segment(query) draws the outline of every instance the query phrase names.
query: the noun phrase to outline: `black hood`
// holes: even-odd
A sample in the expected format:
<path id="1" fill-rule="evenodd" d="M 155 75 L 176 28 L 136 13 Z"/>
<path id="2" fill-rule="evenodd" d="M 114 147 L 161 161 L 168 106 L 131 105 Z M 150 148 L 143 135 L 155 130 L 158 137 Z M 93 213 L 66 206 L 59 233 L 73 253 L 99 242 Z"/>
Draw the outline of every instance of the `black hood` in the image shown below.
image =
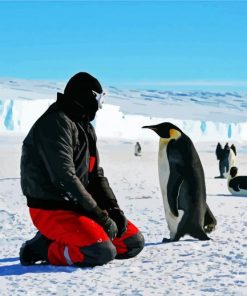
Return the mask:
<path id="1" fill-rule="evenodd" d="M 58 93 L 57 100 L 59 107 L 74 121 L 79 121 L 83 120 L 92 121 L 95 117 L 96 113 L 98 109 L 98 103 L 93 92 L 94 91 L 98 93 L 102 93 L 103 91 L 101 86 L 99 82 L 96 78 L 85 72 L 79 72 L 70 79 L 67 84 L 64 90 L 64 94 Z"/>

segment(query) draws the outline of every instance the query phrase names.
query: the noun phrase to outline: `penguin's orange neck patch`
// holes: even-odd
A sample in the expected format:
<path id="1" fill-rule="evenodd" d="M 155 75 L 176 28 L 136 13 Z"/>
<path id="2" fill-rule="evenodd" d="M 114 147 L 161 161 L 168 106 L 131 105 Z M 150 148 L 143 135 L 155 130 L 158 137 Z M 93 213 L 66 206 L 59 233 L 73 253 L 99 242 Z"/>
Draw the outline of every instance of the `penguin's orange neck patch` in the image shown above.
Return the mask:
<path id="1" fill-rule="evenodd" d="M 170 137 L 171 139 L 175 139 L 175 140 L 179 138 L 181 136 L 181 132 L 177 131 L 179 130 L 174 129 L 170 129 L 169 134 L 170 132 Z"/>

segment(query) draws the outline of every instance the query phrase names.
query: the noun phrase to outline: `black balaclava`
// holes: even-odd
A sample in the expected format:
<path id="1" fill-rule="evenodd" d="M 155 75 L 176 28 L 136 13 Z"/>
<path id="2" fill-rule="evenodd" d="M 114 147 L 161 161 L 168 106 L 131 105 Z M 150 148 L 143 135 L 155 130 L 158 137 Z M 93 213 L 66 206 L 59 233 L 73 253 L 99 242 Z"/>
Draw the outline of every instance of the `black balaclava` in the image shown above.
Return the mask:
<path id="1" fill-rule="evenodd" d="M 96 78 L 85 72 L 79 72 L 72 77 L 68 82 L 64 90 L 64 94 L 58 93 L 57 100 L 58 104 L 69 117 L 74 121 L 83 121 L 81 120 L 92 121 L 95 117 L 96 113 L 98 109 L 98 103 L 93 92 L 94 91 L 101 94 L 103 91 L 101 86 L 99 82 Z"/>

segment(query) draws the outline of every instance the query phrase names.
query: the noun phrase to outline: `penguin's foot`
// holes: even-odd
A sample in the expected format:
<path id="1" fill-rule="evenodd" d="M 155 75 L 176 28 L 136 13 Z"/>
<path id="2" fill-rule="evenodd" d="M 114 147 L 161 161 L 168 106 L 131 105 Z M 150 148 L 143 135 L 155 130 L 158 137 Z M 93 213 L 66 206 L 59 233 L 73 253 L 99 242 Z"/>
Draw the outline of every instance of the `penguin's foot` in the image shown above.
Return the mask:
<path id="1" fill-rule="evenodd" d="M 172 242 L 171 239 L 165 238 L 163 238 L 162 243 L 167 243 Z"/>
<path id="2" fill-rule="evenodd" d="M 223 176 L 217 176 L 213 178 L 219 179 L 217 178 L 225 179 L 225 177 Z"/>

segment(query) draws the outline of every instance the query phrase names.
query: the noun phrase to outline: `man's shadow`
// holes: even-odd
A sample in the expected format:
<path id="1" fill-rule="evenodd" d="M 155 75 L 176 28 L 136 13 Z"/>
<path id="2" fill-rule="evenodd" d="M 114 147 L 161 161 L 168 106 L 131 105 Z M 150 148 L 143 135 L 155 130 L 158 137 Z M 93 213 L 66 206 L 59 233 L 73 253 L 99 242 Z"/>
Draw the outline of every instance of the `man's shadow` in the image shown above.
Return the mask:
<path id="1" fill-rule="evenodd" d="M 15 264 L 0 266 L 0 277 L 2 276 L 6 276 L 21 275 L 29 273 L 49 273 L 62 272 L 71 273 L 78 269 L 78 267 L 64 266 L 56 266 L 40 264 L 27 266 L 24 266 L 19 263 L 19 257 L 15 257 L 13 258 L 6 258 L 0 259 L 0 263 L 16 262 L 16 264 Z"/>
<path id="2" fill-rule="evenodd" d="M 71 273 L 79 269 L 77 268 L 79 267 L 67 266 L 59 266 L 39 264 L 27 266 L 24 266 L 20 264 L 19 257 L 15 257 L 11 258 L 4 258 L 0 259 L 0 264 L 5 263 L 17 262 L 15 264 L 7 265 L 0 266 L 0 277 L 2 276 L 6 276 L 21 275 L 29 273 L 57 273 L 62 272 Z M 153 242 L 145 243 L 145 247 L 149 247 L 161 245 L 165 245 L 168 243 L 175 243 L 177 242 L 172 242 L 168 240 L 164 242 L 160 241 L 161 242 Z M 194 239 L 184 239 L 183 242 L 192 242 L 197 241 Z M 91 269 L 94 267 L 83 267 L 83 269 Z"/>

